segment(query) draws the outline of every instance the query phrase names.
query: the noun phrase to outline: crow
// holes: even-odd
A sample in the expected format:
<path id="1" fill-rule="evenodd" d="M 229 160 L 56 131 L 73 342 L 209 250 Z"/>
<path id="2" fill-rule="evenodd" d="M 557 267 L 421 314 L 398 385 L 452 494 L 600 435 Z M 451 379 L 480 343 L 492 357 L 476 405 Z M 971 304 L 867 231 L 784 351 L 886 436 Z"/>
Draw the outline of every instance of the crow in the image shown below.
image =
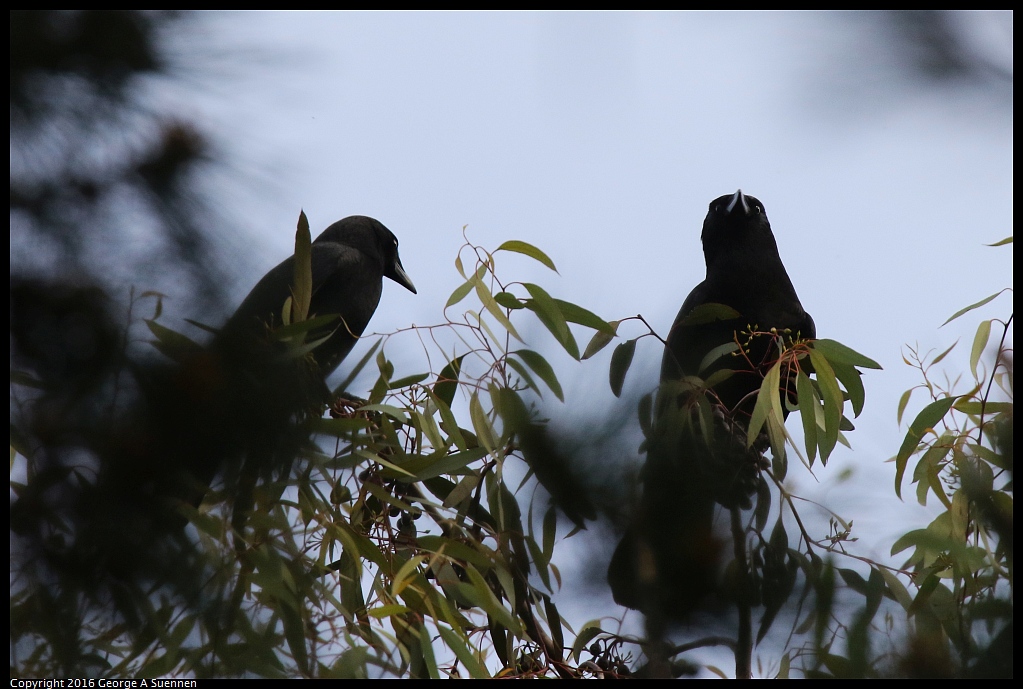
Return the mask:
<path id="1" fill-rule="evenodd" d="M 333 224 L 323 231 L 311 245 L 312 294 L 309 311 L 310 316 L 338 315 L 338 319 L 306 338 L 312 342 L 316 336 L 328 338 L 311 352 L 320 373 L 325 378 L 335 370 L 350 352 L 368 324 L 377 307 L 382 291 L 382 278 L 387 277 L 415 294 L 417 290 L 403 268 L 398 252 L 398 240 L 381 222 L 367 216 L 350 216 Z M 294 257 L 290 257 L 269 271 L 254 287 L 222 329 L 220 338 L 232 340 L 240 335 L 261 334 L 281 322 L 280 315 L 286 299 L 290 296 L 294 278 Z"/>
<path id="2" fill-rule="evenodd" d="M 180 425 L 191 430 L 191 442 L 202 447 L 202 452 L 181 452 L 187 459 L 187 472 L 197 481 L 188 501 L 197 505 L 218 471 L 229 484 L 242 468 L 249 476 L 287 473 L 298 448 L 309 437 L 303 420 L 322 414 L 324 404 L 332 401 L 325 380 L 343 362 L 365 330 L 378 305 L 385 276 L 416 294 L 416 288 L 401 264 L 396 237 L 377 219 L 352 215 L 329 226 L 310 244 L 311 296 L 308 313 L 310 330 L 289 348 L 281 340 L 284 307 L 295 282 L 294 256 L 287 258 L 260 279 L 203 353 L 186 362 L 177 375 L 179 393 L 171 396 L 172 401 L 190 394 L 193 402 L 173 405 L 201 422 L 184 419 Z"/>
<path id="3" fill-rule="evenodd" d="M 638 512 L 611 559 L 608 577 L 616 603 L 667 619 L 682 620 L 715 588 L 720 547 L 711 530 L 715 505 L 747 508 L 761 478 L 762 444 L 746 449 L 746 431 L 764 375 L 779 356 L 777 337 L 811 339 L 816 336 L 814 321 L 803 309 L 782 262 L 763 204 L 740 190 L 712 201 L 703 226 L 702 240 L 707 270 L 706 279 L 687 296 L 666 340 L 653 428 L 646 441 L 647 459 L 643 469 L 643 493 Z"/>

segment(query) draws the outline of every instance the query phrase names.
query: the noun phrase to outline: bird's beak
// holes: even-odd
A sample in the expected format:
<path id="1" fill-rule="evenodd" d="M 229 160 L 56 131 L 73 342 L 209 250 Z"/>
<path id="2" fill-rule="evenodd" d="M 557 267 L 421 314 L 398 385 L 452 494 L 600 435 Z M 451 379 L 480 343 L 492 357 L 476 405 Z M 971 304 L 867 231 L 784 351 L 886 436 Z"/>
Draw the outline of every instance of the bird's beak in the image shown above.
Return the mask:
<path id="1" fill-rule="evenodd" d="M 413 283 L 405 271 L 398 256 L 395 256 L 395 260 L 389 271 L 385 275 L 400 285 L 417 295 L 417 291 Z"/>
<path id="2" fill-rule="evenodd" d="M 732 197 L 726 209 L 727 213 L 731 214 L 736 207 L 740 204 L 744 215 L 749 215 L 749 207 L 745 197 L 740 188 Z"/>

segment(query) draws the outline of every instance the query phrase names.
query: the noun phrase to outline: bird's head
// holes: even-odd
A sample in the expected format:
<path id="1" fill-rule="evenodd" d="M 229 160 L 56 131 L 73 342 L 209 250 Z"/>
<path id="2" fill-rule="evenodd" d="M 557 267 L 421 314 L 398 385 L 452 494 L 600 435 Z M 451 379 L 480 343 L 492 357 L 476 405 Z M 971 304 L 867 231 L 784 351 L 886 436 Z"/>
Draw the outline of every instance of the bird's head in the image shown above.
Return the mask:
<path id="1" fill-rule="evenodd" d="M 740 247 L 759 247 L 758 237 L 766 242 L 765 249 L 769 246 L 776 248 L 765 208 L 759 199 L 745 194 L 740 189 L 734 193 L 721 196 L 711 202 L 703 227 L 702 238 L 706 258 L 709 265 L 719 256 Z"/>
<path id="2" fill-rule="evenodd" d="M 404 269 L 398 253 L 398 241 L 394 234 L 376 219 L 365 216 L 350 216 L 333 224 L 317 237 L 314 243 L 335 242 L 347 245 L 359 250 L 367 256 L 380 261 L 383 268 L 383 276 L 389 278 L 413 293 L 417 293 L 415 286 Z"/>

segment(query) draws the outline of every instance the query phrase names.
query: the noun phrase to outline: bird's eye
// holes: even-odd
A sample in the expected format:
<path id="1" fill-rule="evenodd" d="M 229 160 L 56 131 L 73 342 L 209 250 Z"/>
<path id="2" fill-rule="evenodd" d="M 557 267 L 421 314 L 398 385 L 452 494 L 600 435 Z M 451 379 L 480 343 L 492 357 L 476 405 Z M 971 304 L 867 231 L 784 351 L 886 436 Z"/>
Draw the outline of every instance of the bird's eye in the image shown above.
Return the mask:
<path id="1" fill-rule="evenodd" d="M 757 205 L 755 205 L 754 208 L 757 214 L 759 214 L 763 212 L 763 210 L 761 206 Z"/>
<path id="2" fill-rule="evenodd" d="M 715 204 L 713 208 L 713 211 L 716 213 L 721 211 L 721 204 Z"/>

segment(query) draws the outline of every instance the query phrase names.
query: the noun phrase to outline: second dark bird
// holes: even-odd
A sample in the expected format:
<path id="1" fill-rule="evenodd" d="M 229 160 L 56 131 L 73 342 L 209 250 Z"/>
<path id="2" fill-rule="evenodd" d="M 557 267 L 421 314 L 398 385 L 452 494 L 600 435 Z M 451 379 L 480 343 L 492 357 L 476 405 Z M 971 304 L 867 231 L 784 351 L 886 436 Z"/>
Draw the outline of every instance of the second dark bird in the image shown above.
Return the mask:
<path id="1" fill-rule="evenodd" d="M 715 586 L 720 547 L 711 534 L 715 505 L 746 507 L 759 481 L 758 451 L 745 449 L 746 430 L 764 374 L 777 359 L 779 350 L 772 329 L 786 339 L 815 338 L 814 320 L 804 311 L 782 261 L 762 202 L 739 191 L 712 200 L 703 226 L 702 239 L 707 270 L 706 277 L 686 298 L 668 336 L 663 359 L 654 430 L 647 442 L 647 460 L 643 470 L 643 494 L 636 518 L 617 548 L 607 573 L 615 600 L 620 604 L 677 620 L 684 619 Z M 708 388 L 702 382 L 713 378 L 720 381 Z M 750 332 L 765 333 L 752 338 Z"/>

